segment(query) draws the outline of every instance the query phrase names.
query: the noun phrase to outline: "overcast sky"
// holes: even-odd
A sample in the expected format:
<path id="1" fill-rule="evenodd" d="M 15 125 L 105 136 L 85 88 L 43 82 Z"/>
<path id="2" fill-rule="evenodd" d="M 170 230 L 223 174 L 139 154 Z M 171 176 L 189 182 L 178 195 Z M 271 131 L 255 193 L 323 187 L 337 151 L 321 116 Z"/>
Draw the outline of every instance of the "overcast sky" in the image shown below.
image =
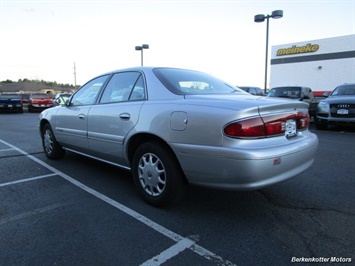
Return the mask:
<path id="1" fill-rule="evenodd" d="M 140 52 L 135 50 L 136 45 L 149 44 L 149 49 L 144 51 L 144 65 L 178 67 L 198 70 L 212 74 L 234 85 L 251 85 L 263 87 L 264 82 L 266 23 L 254 23 L 255 14 L 270 14 L 274 10 L 284 10 L 284 17 L 280 19 L 270 19 L 269 46 L 292 43 L 355 34 L 355 0 L 326 0 L 308 1 L 277 0 L 273 1 L 263 0 L 218 0 L 214 1 L 200 0 L 162 0 L 158 1 L 146 0 L 110 1 L 102 0 L 92 1 L 62 0 L 58 1 L 44 0 L 30 1 L 0 0 L 0 80 L 36 79 L 64 83 L 74 84 L 74 61 L 76 66 L 77 84 L 83 85 L 87 81 L 95 76 L 112 70 L 140 65 Z"/>

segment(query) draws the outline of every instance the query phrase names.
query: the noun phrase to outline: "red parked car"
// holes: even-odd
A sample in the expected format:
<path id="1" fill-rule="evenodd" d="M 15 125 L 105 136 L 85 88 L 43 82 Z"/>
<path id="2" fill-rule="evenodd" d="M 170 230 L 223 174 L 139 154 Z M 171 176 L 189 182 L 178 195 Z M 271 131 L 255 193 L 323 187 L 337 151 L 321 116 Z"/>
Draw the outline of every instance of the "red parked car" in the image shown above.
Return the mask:
<path id="1" fill-rule="evenodd" d="M 28 109 L 29 112 L 38 111 L 43 111 L 43 110 L 54 106 L 53 105 L 52 99 L 50 95 L 45 93 L 32 93 L 30 96 L 29 102 Z"/>

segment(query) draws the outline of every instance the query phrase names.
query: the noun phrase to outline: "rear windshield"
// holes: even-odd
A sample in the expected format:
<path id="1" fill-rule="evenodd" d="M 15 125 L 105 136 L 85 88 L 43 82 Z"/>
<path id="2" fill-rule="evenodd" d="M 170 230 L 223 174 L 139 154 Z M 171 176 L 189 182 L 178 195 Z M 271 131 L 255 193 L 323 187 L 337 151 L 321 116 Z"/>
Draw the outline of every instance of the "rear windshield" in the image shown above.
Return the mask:
<path id="1" fill-rule="evenodd" d="M 153 70 L 158 79 L 163 83 L 165 87 L 174 93 L 182 95 L 187 94 L 228 94 L 232 93 L 247 94 L 243 90 L 239 89 L 228 84 L 214 77 L 204 73 L 196 71 L 190 70 L 179 69 L 169 68 L 157 68 Z"/>
<path id="2" fill-rule="evenodd" d="M 49 95 L 45 94 L 33 94 L 32 93 L 31 98 L 44 99 L 51 98 Z"/>
<path id="3" fill-rule="evenodd" d="M 276 88 L 272 88 L 269 92 L 267 96 L 272 97 L 277 97 L 294 98 L 300 98 L 301 94 L 301 88 L 299 87 L 278 87 Z"/>

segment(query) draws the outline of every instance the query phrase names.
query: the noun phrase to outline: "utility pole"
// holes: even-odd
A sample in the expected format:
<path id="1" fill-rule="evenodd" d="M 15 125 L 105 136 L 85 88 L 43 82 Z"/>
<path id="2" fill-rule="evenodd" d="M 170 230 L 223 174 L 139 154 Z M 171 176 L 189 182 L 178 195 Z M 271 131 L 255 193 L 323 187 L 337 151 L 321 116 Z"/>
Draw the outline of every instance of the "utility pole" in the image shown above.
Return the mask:
<path id="1" fill-rule="evenodd" d="M 76 85 L 77 87 L 76 82 L 76 70 L 75 61 L 74 64 L 74 85 L 76 90 Z"/>

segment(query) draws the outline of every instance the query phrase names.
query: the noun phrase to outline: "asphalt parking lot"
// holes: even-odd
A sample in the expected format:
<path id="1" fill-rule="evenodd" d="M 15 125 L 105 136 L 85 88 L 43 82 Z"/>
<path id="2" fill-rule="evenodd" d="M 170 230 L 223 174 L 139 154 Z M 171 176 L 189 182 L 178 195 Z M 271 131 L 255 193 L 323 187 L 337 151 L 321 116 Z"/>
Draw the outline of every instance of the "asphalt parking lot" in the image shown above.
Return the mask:
<path id="1" fill-rule="evenodd" d="M 149 206 L 140 199 L 134 188 L 129 172 L 68 152 L 63 160 L 55 161 L 48 160 L 43 153 L 38 128 L 38 113 L 26 113 L 20 114 L 0 114 L 0 265 L 285 265 L 293 263 L 305 264 L 309 263 L 328 264 L 336 262 L 354 264 L 355 231 L 355 129 L 351 127 L 333 127 L 326 131 L 317 131 L 312 124 L 310 130 L 318 135 L 320 143 L 315 162 L 309 170 L 292 179 L 268 188 L 247 192 L 229 192 L 191 187 L 183 201 L 169 208 L 161 209 Z"/>

